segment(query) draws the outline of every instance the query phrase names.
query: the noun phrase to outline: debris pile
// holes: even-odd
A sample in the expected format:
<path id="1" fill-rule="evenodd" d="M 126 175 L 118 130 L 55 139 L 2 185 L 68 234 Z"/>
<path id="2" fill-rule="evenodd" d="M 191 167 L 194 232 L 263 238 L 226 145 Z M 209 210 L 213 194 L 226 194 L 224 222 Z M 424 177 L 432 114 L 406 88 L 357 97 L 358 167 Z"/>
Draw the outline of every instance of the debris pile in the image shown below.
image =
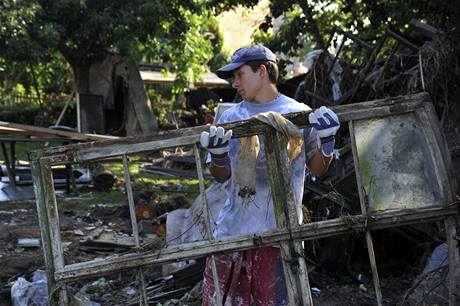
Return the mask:
<path id="1" fill-rule="evenodd" d="M 305 60 L 305 66 L 309 68 L 302 82 L 297 90 L 298 99 L 314 108 L 324 105 L 333 105 L 354 103 L 411 94 L 425 91 L 429 93 L 435 107 L 439 119 L 454 158 L 458 157 L 460 153 L 460 129 L 458 123 L 460 119 L 460 106 L 455 99 L 460 93 L 460 77 L 459 46 L 460 36 L 458 27 L 445 32 L 415 20 L 411 20 L 409 28 L 403 34 L 389 28 L 384 35 L 378 38 L 371 44 L 355 35 L 336 29 L 332 30 L 328 44 L 329 49 L 325 52 L 312 51 Z"/>

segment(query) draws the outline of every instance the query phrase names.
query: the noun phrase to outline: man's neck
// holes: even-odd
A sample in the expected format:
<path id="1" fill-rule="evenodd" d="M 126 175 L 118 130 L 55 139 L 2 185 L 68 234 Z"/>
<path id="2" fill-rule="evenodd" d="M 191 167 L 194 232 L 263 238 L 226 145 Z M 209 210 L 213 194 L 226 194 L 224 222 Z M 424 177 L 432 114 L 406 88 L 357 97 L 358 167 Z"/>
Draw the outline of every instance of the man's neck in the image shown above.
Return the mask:
<path id="1" fill-rule="evenodd" d="M 278 92 L 277 88 L 275 84 L 270 84 L 262 89 L 255 97 L 252 102 L 252 103 L 263 104 L 272 102 L 273 100 L 277 98 L 278 94 Z"/>

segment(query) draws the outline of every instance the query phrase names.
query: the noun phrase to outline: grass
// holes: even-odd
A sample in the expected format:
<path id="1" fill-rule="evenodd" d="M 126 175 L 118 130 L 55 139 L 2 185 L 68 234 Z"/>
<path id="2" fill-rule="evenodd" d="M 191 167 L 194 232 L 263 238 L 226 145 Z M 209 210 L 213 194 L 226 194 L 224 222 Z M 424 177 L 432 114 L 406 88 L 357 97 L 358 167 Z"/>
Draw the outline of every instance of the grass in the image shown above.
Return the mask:
<path id="1" fill-rule="evenodd" d="M 198 179 L 179 178 L 147 173 L 140 173 L 139 171 L 142 166 L 139 156 L 130 156 L 129 169 L 134 190 L 145 189 L 154 189 L 158 191 L 157 201 L 162 201 L 177 193 L 183 193 L 189 200 L 193 201 L 199 194 L 199 183 Z M 86 188 L 80 188 L 75 192 L 69 195 L 65 201 L 62 197 L 58 197 L 59 206 L 63 206 L 70 207 L 75 206 L 76 210 L 80 204 L 84 206 L 93 203 L 125 203 L 127 200 L 127 194 L 123 191 L 124 181 L 123 165 L 120 159 L 119 161 L 101 163 L 106 170 L 110 170 L 117 179 L 117 188 L 113 188 L 111 192 L 100 192 Z M 44 149 L 44 143 L 24 142 L 18 142 L 16 145 L 16 154 L 17 160 L 28 161 L 27 153 L 33 150 Z M 206 188 L 210 185 L 210 181 L 206 181 Z M 58 143 L 51 143 L 51 145 L 61 145 Z"/>
<path id="2" fill-rule="evenodd" d="M 140 173 L 139 171 L 142 165 L 138 157 L 131 157 L 129 164 L 129 170 L 134 187 L 143 187 L 147 188 L 151 187 L 165 191 L 164 194 L 159 193 L 160 199 L 164 199 L 170 196 L 171 192 L 176 193 L 184 193 L 192 201 L 199 193 L 199 183 L 198 179 L 178 178 L 170 177 L 156 174 L 144 173 Z M 116 176 L 118 180 L 124 180 L 123 166 L 121 162 L 117 163 L 104 163 L 103 165 L 105 169 L 109 170 Z M 210 182 L 206 182 L 206 187 L 209 186 Z"/>

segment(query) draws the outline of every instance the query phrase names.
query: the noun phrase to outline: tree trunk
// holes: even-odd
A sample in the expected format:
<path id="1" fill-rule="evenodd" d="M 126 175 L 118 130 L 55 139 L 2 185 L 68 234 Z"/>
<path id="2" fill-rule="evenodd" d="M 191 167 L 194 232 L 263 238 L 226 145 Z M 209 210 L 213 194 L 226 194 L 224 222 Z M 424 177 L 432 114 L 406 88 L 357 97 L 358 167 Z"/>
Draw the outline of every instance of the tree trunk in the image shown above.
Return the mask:
<path id="1" fill-rule="evenodd" d="M 4 97 L 5 100 L 1 102 L 3 102 L 5 106 L 9 107 L 13 106 L 13 103 L 11 95 L 13 87 L 17 84 L 18 80 L 18 72 L 17 74 L 18 69 L 16 69 L 18 64 L 14 63 L 11 64 L 6 66 L 6 71 L 3 82 L 3 86 L 5 94 Z"/>
<path id="2" fill-rule="evenodd" d="M 79 94 L 90 94 L 89 75 L 90 69 L 90 65 L 85 63 L 75 63 L 73 64 L 72 64 L 74 75 L 74 80 L 75 92 Z"/>

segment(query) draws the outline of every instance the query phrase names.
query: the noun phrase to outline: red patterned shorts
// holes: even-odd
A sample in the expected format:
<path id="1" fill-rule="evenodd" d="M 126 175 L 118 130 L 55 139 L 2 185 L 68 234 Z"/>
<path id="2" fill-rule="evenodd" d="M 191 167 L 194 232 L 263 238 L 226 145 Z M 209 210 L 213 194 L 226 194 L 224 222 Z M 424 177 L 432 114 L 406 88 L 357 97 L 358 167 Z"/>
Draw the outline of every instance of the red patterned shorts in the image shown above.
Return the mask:
<path id="1" fill-rule="evenodd" d="M 223 298 L 223 305 L 234 305 L 243 306 L 251 304 L 251 298 L 255 305 L 288 305 L 287 294 L 283 267 L 279 248 L 271 247 L 263 248 L 228 254 L 220 254 L 215 256 L 221 294 Z M 203 288 L 203 306 L 216 305 L 215 298 L 215 289 L 212 275 L 211 262 L 211 256 L 206 259 L 206 268 L 204 273 Z"/>

